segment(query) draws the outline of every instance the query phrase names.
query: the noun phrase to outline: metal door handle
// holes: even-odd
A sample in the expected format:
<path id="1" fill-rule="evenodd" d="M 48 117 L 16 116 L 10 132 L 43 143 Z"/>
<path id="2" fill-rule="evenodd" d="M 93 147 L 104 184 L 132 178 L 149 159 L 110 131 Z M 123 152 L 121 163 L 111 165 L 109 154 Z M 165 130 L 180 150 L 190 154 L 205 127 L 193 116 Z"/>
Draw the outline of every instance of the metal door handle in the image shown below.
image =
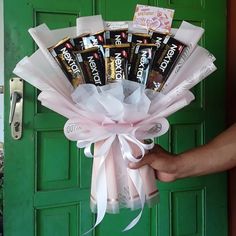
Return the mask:
<path id="1" fill-rule="evenodd" d="M 11 79 L 10 80 L 10 108 L 9 119 L 9 123 L 11 127 L 11 132 L 12 138 L 17 140 L 21 138 L 22 134 L 22 124 L 23 104 L 23 80 L 19 78 L 13 78 Z"/>
<path id="2" fill-rule="evenodd" d="M 11 98 L 10 111 L 9 119 L 9 123 L 11 126 L 13 119 L 14 115 L 16 106 L 16 103 L 19 103 L 22 97 L 21 94 L 15 91 L 14 91 Z"/>

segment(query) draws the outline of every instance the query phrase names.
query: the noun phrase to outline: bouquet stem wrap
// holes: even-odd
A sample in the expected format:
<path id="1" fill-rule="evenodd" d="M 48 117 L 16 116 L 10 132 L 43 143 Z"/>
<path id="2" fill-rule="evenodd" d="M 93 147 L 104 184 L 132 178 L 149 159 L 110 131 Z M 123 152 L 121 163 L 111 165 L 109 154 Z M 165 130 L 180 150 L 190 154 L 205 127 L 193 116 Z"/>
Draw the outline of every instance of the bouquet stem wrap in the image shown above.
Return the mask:
<path id="1" fill-rule="evenodd" d="M 103 124 L 99 127 L 89 125 L 86 127 L 76 119 L 71 119 L 65 124 L 64 131 L 67 138 L 71 140 L 76 140 L 78 148 L 84 147 L 86 156 L 94 158 L 93 165 L 91 191 L 91 207 L 92 211 L 97 213 L 97 219 L 94 227 L 96 227 L 102 220 L 106 212 L 111 213 L 119 213 L 119 208 L 124 207 L 132 209 L 144 208 L 144 204 L 152 205 L 156 203 L 158 199 L 158 192 L 155 179 L 154 172 L 150 167 L 146 166 L 136 170 L 132 170 L 127 167 L 128 162 L 137 162 L 144 156 L 145 152 L 153 148 L 154 144 L 153 139 L 147 144 L 137 139 L 135 134 L 136 130 L 142 127 L 145 130 L 151 129 L 148 123 L 146 129 L 144 124 L 139 125 L 123 124 L 116 123 L 114 124 Z M 168 123 L 164 118 L 160 118 L 155 130 L 155 136 L 164 131 L 168 130 Z M 138 222 L 142 214 L 142 209 L 139 215 L 123 230 L 129 230 Z M 94 142 L 94 155 L 91 151 L 91 147 Z M 144 131 L 144 137 L 146 135 Z"/>
<path id="2" fill-rule="evenodd" d="M 103 208 L 109 213 L 118 213 L 120 207 L 124 207 L 129 208 L 133 210 L 139 208 L 143 208 L 145 202 L 150 206 L 158 202 L 158 191 L 156 187 L 156 182 L 153 170 L 149 166 L 145 166 L 137 170 L 132 170 L 127 168 L 126 164 L 123 160 L 123 156 L 120 149 L 119 142 L 118 138 L 116 138 L 113 143 L 107 156 L 105 160 L 105 168 L 103 168 L 104 174 L 106 178 L 102 184 L 107 186 L 107 192 L 102 192 L 100 188 L 96 188 L 99 186 L 98 182 L 100 181 L 98 177 L 99 175 L 98 170 L 100 165 L 103 160 L 100 158 L 94 158 L 93 165 L 92 177 L 91 194 L 91 208 L 94 213 L 97 212 L 97 207 L 100 203 L 97 201 L 99 193 L 103 196 L 107 194 L 107 198 L 106 207 Z M 97 142 L 94 149 L 95 155 L 97 151 L 102 146 L 103 142 Z M 134 225 L 130 225 L 131 228 Z M 135 146 L 133 150 L 134 152 Z"/>

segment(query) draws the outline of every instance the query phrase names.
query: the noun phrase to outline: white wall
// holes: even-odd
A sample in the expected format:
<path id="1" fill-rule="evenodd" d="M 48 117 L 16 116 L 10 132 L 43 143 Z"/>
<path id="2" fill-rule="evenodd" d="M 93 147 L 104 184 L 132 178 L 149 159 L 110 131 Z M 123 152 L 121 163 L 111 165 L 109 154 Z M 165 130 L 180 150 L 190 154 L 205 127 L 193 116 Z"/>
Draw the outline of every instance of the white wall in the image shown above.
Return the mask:
<path id="1" fill-rule="evenodd" d="M 0 0 L 0 85 L 3 85 L 4 83 L 4 56 L 3 52 L 4 52 L 3 46 L 3 42 L 4 36 L 3 38 L 4 33 L 3 28 L 3 0 Z M 3 94 L 0 94 L 0 142 L 3 142 L 3 109 Z"/>

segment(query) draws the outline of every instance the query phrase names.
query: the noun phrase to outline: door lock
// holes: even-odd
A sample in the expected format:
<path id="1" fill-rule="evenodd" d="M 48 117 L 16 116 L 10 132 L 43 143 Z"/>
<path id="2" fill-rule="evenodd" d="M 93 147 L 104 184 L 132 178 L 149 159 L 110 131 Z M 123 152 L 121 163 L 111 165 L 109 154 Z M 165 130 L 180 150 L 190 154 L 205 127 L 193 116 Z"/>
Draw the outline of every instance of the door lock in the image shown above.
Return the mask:
<path id="1" fill-rule="evenodd" d="M 9 123 L 11 127 L 11 134 L 13 139 L 17 140 L 21 138 L 22 134 L 22 125 L 23 105 L 23 80 L 20 78 L 15 77 L 10 79 L 10 108 L 9 119 Z"/>
<path id="2" fill-rule="evenodd" d="M 4 92 L 4 86 L 2 85 L 0 85 L 0 94 L 3 94 Z"/>

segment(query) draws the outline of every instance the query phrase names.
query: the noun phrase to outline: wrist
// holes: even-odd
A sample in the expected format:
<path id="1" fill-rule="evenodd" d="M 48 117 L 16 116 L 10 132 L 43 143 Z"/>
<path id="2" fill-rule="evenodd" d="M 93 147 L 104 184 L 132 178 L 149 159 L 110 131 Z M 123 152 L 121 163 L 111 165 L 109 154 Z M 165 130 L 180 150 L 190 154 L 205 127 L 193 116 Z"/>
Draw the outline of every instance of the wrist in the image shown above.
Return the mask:
<path id="1" fill-rule="evenodd" d="M 183 155 L 179 154 L 175 156 L 175 178 L 176 180 L 179 179 L 183 178 L 187 176 L 185 169 L 184 159 Z"/>

